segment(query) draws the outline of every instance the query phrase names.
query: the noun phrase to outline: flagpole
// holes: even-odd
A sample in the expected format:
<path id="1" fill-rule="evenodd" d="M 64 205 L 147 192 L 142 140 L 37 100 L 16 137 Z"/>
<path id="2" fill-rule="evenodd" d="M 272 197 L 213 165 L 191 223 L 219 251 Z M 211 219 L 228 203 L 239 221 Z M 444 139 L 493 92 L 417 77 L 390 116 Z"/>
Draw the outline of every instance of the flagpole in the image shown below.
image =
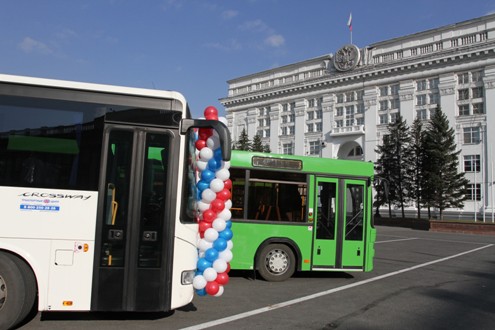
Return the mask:
<path id="1" fill-rule="evenodd" d="M 349 16 L 349 18 L 347 24 L 348 27 L 350 32 L 350 44 L 354 44 L 352 42 L 352 11 Z"/>

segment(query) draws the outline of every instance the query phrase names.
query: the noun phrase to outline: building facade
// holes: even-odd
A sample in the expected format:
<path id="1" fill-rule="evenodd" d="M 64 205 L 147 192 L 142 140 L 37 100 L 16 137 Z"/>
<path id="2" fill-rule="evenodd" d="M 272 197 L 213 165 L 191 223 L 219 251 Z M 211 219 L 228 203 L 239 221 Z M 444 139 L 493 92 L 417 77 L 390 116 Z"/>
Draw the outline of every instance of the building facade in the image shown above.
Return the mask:
<path id="1" fill-rule="evenodd" d="M 450 217 L 469 218 L 491 222 L 494 216 L 494 182 L 495 130 L 489 128 L 495 124 L 495 14 L 384 41 L 360 48 L 352 44 L 344 45 L 331 54 L 229 80 L 228 97 L 219 100 L 225 108 L 229 128 L 235 142 L 244 128 L 251 139 L 258 134 L 274 153 L 373 161 L 377 160 L 376 147 L 387 133 L 387 125 L 395 120 L 400 113 L 410 126 L 416 117 L 428 122 L 433 110 L 440 106 L 447 116 L 451 126 L 455 129 L 457 146 L 461 152 L 459 156 L 459 171 L 463 171 L 470 182 L 464 209 L 450 210 Z"/>

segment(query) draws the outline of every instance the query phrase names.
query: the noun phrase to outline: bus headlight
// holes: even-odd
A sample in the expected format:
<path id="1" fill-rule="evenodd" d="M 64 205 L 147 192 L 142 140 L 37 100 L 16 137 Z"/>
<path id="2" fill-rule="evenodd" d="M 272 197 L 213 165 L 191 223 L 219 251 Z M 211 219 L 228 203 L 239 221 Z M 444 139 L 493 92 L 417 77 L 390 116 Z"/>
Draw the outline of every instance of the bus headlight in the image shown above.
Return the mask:
<path id="1" fill-rule="evenodd" d="M 183 271 L 181 275 L 181 281 L 182 285 L 188 285 L 193 283 L 193 281 L 195 274 L 195 270 L 186 270 L 188 271 Z"/>

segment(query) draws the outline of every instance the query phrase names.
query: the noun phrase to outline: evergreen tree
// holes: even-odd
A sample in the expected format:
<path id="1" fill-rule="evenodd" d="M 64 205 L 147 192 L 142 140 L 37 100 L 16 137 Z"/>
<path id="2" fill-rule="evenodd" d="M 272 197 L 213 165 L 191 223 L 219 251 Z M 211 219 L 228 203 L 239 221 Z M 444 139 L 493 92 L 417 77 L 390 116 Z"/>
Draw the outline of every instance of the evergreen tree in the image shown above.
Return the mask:
<path id="1" fill-rule="evenodd" d="M 239 137 L 239 140 L 237 141 L 235 149 L 238 150 L 243 150 L 247 151 L 251 150 L 251 142 L 249 139 L 249 137 L 245 129 L 244 127 Z"/>
<path id="2" fill-rule="evenodd" d="M 379 154 L 379 156 L 375 164 L 375 169 L 377 176 L 385 179 L 389 184 L 389 189 L 388 200 L 386 197 L 383 190 L 378 188 L 381 186 L 378 184 L 376 192 L 375 201 L 376 213 L 378 213 L 378 210 L 381 205 L 388 204 L 389 212 L 389 218 L 393 217 L 392 216 L 391 211 L 391 204 L 394 199 L 395 201 L 395 189 L 392 189 L 393 182 L 391 182 L 392 174 L 393 157 L 395 149 L 392 140 L 389 135 L 384 135 L 381 146 L 380 144 L 375 151 Z"/>
<path id="3" fill-rule="evenodd" d="M 271 153 L 271 150 L 268 144 L 267 144 L 263 146 L 263 152 L 267 153 Z"/>
<path id="4" fill-rule="evenodd" d="M 253 137 L 253 140 L 251 146 L 251 151 L 255 151 L 262 152 L 264 151 L 264 147 L 262 143 L 261 137 L 257 134 Z"/>
<path id="5" fill-rule="evenodd" d="M 434 207 L 439 210 L 439 218 L 443 220 L 443 211 L 448 208 L 461 208 L 465 205 L 463 203 L 466 198 L 465 191 L 468 181 L 464 176 L 464 172 L 458 172 L 458 157 L 460 150 L 456 151 L 457 147 L 455 143 L 455 131 L 450 126 L 447 118 L 439 106 L 433 114 L 425 134 L 425 158 L 424 175 L 427 182 L 427 187 L 423 196 L 425 203 L 429 208 Z"/>
<path id="6" fill-rule="evenodd" d="M 409 133 L 409 128 L 403 118 L 399 115 L 395 122 L 388 126 L 389 134 L 384 139 L 384 143 L 377 148 L 377 153 L 380 154 L 379 165 L 384 173 L 380 174 L 389 182 L 389 201 L 401 209 L 401 213 L 403 218 L 405 217 L 405 207 L 408 202 L 408 191 L 410 188 L 411 169 L 410 165 L 412 159 L 410 145 L 411 139 Z M 389 213 L 391 213 L 390 206 L 389 207 Z"/>
<path id="7" fill-rule="evenodd" d="M 411 178 L 410 187 L 408 191 L 408 196 L 411 201 L 413 201 L 417 209 L 417 218 L 421 219 L 421 193 L 423 189 L 423 180 L 424 148 L 424 132 L 422 123 L 420 119 L 416 118 L 413 123 L 410 130 L 411 141 L 410 146 L 410 153 L 412 158 L 411 165 Z"/>

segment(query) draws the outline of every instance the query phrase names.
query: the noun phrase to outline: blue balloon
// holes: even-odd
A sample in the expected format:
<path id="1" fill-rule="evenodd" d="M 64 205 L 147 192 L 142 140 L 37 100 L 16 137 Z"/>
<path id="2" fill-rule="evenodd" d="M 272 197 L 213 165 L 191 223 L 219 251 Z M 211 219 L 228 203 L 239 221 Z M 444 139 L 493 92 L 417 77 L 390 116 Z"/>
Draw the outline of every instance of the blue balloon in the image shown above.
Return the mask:
<path id="1" fill-rule="evenodd" d="M 231 229 L 227 228 L 220 232 L 219 233 L 219 237 L 225 239 L 226 241 L 230 240 L 233 236 L 233 233 Z"/>
<path id="2" fill-rule="evenodd" d="M 197 187 L 200 193 L 204 190 L 208 188 L 209 188 L 209 182 L 206 182 L 202 180 L 201 180 L 197 183 Z M 198 199 L 201 200 L 201 198 Z"/>
<path id="3" fill-rule="evenodd" d="M 196 270 L 195 275 L 195 276 L 199 275 L 203 275 L 203 271 Z"/>
<path id="4" fill-rule="evenodd" d="M 212 171 L 216 171 L 218 167 L 218 163 L 216 159 L 215 158 L 211 158 L 208 162 L 208 169 Z"/>
<path id="5" fill-rule="evenodd" d="M 205 288 L 201 289 L 196 289 L 196 294 L 200 296 L 206 296 L 207 294 L 206 290 L 205 289 Z"/>
<path id="6" fill-rule="evenodd" d="M 231 220 L 227 220 L 226 223 L 226 228 L 231 229 L 232 225 L 232 221 Z"/>
<path id="7" fill-rule="evenodd" d="M 221 148 L 218 148 L 214 150 L 214 157 L 216 158 L 220 158 L 221 160 L 222 156 L 222 153 Z"/>
<path id="8" fill-rule="evenodd" d="M 220 252 L 226 249 L 227 247 L 227 240 L 221 237 L 218 237 L 213 243 L 213 248 Z"/>
<path id="9" fill-rule="evenodd" d="M 217 259 L 219 254 L 217 250 L 213 248 L 210 248 L 205 251 L 205 259 L 210 262 L 212 263 L 213 262 Z"/>
<path id="10" fill-rule="evenodd" d="M 201 179 L 206 182 L 209 183 L 215 178 L 215 172 L 211 171 L 212 170 L 205 169 L 201 174 Z"/>
<path id="11" fill-rule="evenodd" d="M 207 268 L 208 268 L 212 266 L 212 263 L 207 260 L 204 258 L 200 258 L 197 263 L 197 269 L 202 272 Z"/>

